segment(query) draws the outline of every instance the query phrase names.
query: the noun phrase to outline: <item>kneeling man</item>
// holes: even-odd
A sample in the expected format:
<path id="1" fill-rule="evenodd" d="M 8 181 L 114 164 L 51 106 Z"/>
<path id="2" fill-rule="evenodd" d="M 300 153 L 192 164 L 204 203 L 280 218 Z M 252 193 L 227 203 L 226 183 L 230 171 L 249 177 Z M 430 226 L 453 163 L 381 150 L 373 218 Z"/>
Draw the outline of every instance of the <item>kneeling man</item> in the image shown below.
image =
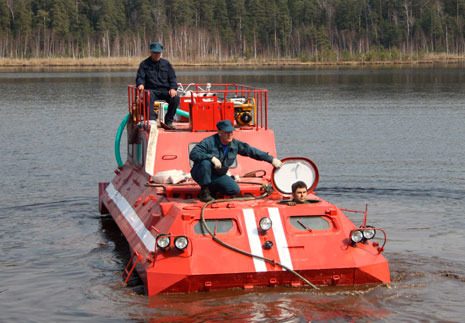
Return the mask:
<path id="1" fill-rule="evenodd" d="M 267 153 L 253 147 L 244 142 L 237 140 L 233 138 L 233 132 L 235 129 L 230 120 L 222 120 L 217 123 L 218 133 L 204 139 L 192 149 L 189 157 L 194 163 L 191 172 L 192 177 L 201 187 L 201 193 L 199 197 L 201 201 L 206 202 L 210 201 L 214 199 L 211 193 L 219 192 L 225 195 L 238 195 L 241 189 L 232 177 L 227 175 L 228 170 L 236 158 L 237 154 L 250 157 L 257 160 L 261 160 L 269 162 L 276 168 L 281 168 L 282 162 Z"/>

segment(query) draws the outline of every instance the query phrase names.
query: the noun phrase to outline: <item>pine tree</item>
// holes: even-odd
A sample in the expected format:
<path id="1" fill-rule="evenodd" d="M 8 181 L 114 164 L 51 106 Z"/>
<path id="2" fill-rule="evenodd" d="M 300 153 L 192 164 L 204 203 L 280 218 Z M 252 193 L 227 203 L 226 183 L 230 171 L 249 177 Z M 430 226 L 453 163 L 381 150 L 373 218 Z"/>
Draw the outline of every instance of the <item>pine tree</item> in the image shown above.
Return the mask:
<path id="1" fill-rule="evenodd" d="M 6 1 L 0 1 L 0 36 L 4 35 L 10 31 L 10 13 L 7 6 Z"/>

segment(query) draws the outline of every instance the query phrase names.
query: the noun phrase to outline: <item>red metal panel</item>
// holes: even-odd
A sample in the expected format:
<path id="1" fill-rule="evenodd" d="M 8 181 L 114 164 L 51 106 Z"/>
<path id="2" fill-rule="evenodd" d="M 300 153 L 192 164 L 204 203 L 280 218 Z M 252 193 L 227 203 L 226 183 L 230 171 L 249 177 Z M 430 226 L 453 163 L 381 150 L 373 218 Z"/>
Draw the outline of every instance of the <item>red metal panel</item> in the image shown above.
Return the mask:
<path id="1" fill-rule="evenodd" d="M 212 131 L 216 130 L 214 119 L 214 102 L 200 102 L 194 103 L 191 107 L 190 112 L 190 116 L 191 128 L 193 132 L 200 131 Z"/>
<path id="2" fill-rule="evenodd" d="M 229 120 L 234 124 L 234 107 L 233 103 L 227 102 L 216 102 L 216 97 L 212 98 L 208 98 L 200 99 L 192 105 L 190 110 L 191 126 L 192 131 L 217 131 L 216 125 L 218 121 L 223 120 Z M 210 99 L 213 101 L 204 101 Z"/>
<path id="3" fill-rule="evenodd" d="M 230 102 L 223 102 L 221 103 L 216 103 L 213 110 L 214 114 L 214 119 L 213 121 L 214 125 L 214 129 L 211 130 L 216 130 L 216 123 L 222 120 L 230 120 L 234 125 L 234 104 Z"/>
<path id="4" fill-rule="evenodd" d="M 101 182 L 99 184 L 99 208 L 100 214 L 109 214 L 109 212 L 105 205 L 103 201 L 103 197 L 105 193 L 105 190 L 109 183 Z"/>
<path id="5" fill-rule="evenodd" d="M 158 136 L 154 169 L 154 174 L 163 171 L 175 169 L 181 170 L 186 173 L 190 172 L 189 155 L 188 147 L 189 143 L 197 143 L 207 137 L 212 135 L 217 132 L 175 132 L 171 131 L 163 132 L 161 131 Z M 268 153 L 276 158 L 276 152 L 274 144 L 274 135 L 273 131 L 253 128 L 248 130 L 241 128 L 234 132 L 234 138 L 249 143 L 250 145 Z M 251 158 L 238 155 L 238 164 L 237 168 L 231 168 L 230 171 L 233 175 L 243 175 L 250 171 L 259 170 L 265 170 L 268 175 L 271 174 L 272 166 L 270 163 L 263 161 L 258 161 Z"/>
<path id="6" fill-rule="evenodd" d="M 191 97 L 181 97 L 180 100 L 180 104 L 179 109 L 181 110 L 189 113 L 190 111 L 190 109 Z M 180 117 L 180 121 L 183 122 L 189 122 L 189 118 L 188 118 L 181 116 Z"/>

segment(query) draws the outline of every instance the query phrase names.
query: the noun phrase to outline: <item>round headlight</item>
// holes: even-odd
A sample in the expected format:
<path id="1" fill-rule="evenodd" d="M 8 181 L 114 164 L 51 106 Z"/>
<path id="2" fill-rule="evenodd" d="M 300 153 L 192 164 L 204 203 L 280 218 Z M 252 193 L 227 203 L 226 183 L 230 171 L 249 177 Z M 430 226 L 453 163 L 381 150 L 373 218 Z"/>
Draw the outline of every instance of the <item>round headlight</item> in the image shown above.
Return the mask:
<path id="1" fill-rule="evenodd" d="M 261 229 L 261 230 L 265 231 L 269 230 L 272 226 L 272 222 L 270 218 L 266 217 L 265 217 L 261 219 L 260 218 L 259 225 Z"/>
<path id="2" fill-rule="evenodd" d="M 361 242 L 363 239 L 363 234 L 360 230 L 356 230 L 351 233 L 351 240 L 356 243 Z"/>
<path id="3" fill-rule="evenodd" d="M 157 245 L 158 247 L 163 249 L 167 248 L 170 244 L 170 238 L 167 236 L 162 236 L 157 239 Z"/>
<path id="4" fill-rule="evenodd" d="M 369 240 L 374 238 L 376 234 L 376 230 L 373 228 L 367 228 L 369 229 L 364 229 L 363 231 L 363 235 L 365 239 Z"/>
<path id="5" fill-rule="evenodd" d="M 180 250 L 181 250 L 185 249 L 188 245 L 188 241 L 187 237 L 183 236 L 179 236 L 175 238 L 174 243 L 175 247 Z"/>

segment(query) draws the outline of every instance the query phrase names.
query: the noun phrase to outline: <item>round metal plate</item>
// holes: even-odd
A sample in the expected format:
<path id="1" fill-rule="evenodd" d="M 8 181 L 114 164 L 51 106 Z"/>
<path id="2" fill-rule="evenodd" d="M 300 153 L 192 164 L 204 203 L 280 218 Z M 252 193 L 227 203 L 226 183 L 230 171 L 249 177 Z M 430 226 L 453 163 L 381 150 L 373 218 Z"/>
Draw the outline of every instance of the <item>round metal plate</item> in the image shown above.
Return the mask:
<path id="1" fill-rule="evenodd" d="M 318 184 L 319 176 L 318 170 L 315 164 L 309 159 L 301 157 L 287 157 L 289 158 L 282 159 L 283 165 L 280 169 L 273 169 L 272 174 L 272 184 L 275 189 L 284 194 L 292 194 L 292 185 L 298 181 L 303 181 L 307 186 L 307 191 L 313 192 L 317 185 Z"/>

